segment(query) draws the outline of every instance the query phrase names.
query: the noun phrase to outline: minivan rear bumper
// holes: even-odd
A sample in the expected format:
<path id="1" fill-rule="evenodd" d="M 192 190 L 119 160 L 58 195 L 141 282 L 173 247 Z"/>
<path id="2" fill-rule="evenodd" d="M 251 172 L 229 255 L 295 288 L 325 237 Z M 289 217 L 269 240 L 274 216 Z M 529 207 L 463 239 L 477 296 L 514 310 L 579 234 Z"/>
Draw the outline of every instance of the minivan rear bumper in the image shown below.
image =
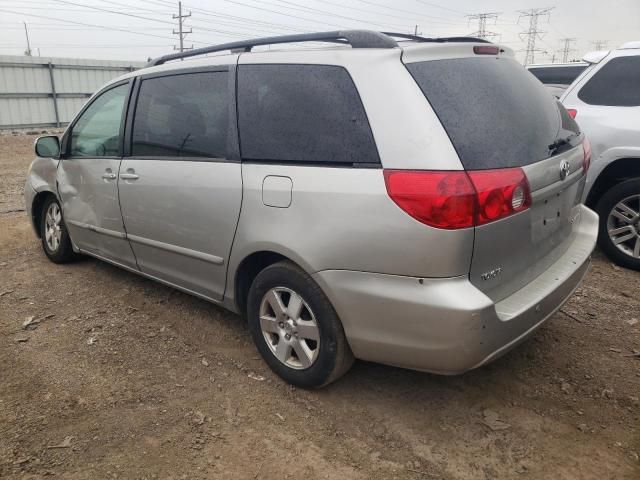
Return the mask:
<path id="1" fill-rule="evenodd" d="M 588 269 L 591 255 L 597 239 L 598 215 L 582 205 L 568 248 L 562 256 L 544 272 L 524 287 L 506 298 L 496 303 L 470 283 L 468 277 L 440 278 L 421 278 L 341 270 L 329 270 L 316 273 L 314 277 L 328 296 L 342 321 L 348 341 L 356 358 L 407 368 L 443 374 L 458 374 L 488 363 L 526 339 L 564 304 L 578 286 Z"/>

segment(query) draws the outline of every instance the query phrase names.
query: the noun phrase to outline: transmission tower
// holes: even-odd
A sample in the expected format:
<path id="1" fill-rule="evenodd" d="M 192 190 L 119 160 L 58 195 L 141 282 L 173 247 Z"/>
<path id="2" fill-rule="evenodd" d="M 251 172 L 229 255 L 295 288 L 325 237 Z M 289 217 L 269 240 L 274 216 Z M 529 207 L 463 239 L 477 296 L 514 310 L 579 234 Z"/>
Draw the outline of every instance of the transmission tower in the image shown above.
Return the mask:
<path id="1" fill-rule="evenodd" d="M 597 41 L 592 41 L 591 43 L 596 51 L 600 51 L 606 49 L 607 47 L 608 42 L 605 40 L 595 40 Z"/>
<path id="2" fill-rule="evenodd" d="M 187 34 L 193 33 L 191 27 L 187 32 L 184 28 L 183 22 L 185 18 L 191 17 L 191 12 L 183 15 L 182 10 L 182 3 L 180 0 L 178 3 L 178 15 L 173 15 L 173 19 L 178 19 L 178 31 L 173 30 L 173 34 L 179 36 L 179 47 L 174 46 L 174 50 L 178 50 L 181 52 L 188 50 L 193 49 L 193 44 L 189 47 L 184 47 L 184 40 Z"/>
<path id="3" fill-rule="evenodd" d="M 498 33 L 487 31 L 486 27 L 487 25 L 487 20 L 497 20 L 498 16 L 501 12 L 485 12 L 481 13 L 467 15 L 469 21 L 478 20 L 478 30 L 470 34 L 470 36 L 479 37 L 477 38 L 487 39 L 495 37 L 500 35 Z"/>
<path id="4" fill-rule="evenodd" d="M 571 52 L 575 52 L 577 50 L 574 48 L 572 48 L 572 43 L 576 42 L 578 38 L 562 38 L 561 41 L 564 42 L 563 48 L 558 51 L 563 54 L 562 55 L 562 62 L 567 64 L 569 60 L 569 56 Z"/>
<path id="5" fill-rule="evenodd" d="M 527 65 L 535 62 L 535 53 L 543 51 L 536 48 L 536 40 L 541 38 L 546 32 L 538 29 L 538 24 L 540 17 L 546 16 L 548 21 L 552 7 L 549 8 L 534 8 L 527 10 L 519 11 L 520 15 L 518 21 L 523 17 L 529 17 L 529 26 L 528 30 L 520 34 L 521 39 L 526 37 L 527 41 L 527 45 L 525 50 L 525 60 L 524 64 Z"/>

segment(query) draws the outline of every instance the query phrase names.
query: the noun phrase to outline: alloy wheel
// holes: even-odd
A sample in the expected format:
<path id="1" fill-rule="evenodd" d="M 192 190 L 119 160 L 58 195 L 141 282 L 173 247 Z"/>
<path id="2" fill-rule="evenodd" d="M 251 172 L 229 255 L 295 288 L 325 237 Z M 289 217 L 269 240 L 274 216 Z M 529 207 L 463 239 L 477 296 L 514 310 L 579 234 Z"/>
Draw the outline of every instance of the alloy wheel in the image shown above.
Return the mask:
<path id="1" fill-rule="evenodd" d="M 260 307 L 260 327 L 265 340 L 271 351 L 280 362 L 291 368 L 299 370 L 309 368 L 317 359 L 320 347 L 320 333 L 315 315 L 306 301 L 297 292 L 285 287 L 276 287 L 269 290 L 263 297 Z"/>
<path id="2" fill-rule="evenodd" d="M 640 193 L 626 198 L 617 203 L 612 209 L 607 218 L 607 229 L 609 237 L 613 244 L 622 252 L 634 258 L 640 258 Z"/>
<path id="3" fill-rule="evenodd" d="M 60 208 L 57 203 L 53 202 L 48 207 L 45 218 L 45 240 L 48 247 L 52 252 L 56 252 L 60 246 L 62 233 L 61 228 L 62 218 Z"/>

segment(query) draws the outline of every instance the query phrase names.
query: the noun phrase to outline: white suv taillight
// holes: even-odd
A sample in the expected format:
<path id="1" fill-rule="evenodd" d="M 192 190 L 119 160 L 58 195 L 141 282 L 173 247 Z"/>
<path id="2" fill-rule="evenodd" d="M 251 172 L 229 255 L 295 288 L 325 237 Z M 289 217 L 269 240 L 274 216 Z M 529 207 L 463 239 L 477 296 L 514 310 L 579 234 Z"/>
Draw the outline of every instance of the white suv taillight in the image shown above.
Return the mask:
<path id="1" fill-rule="evenodd" d="M 522 168 L 509 168 L 477 171 L 427 171 L 405 170 L 385 170 L 384 175 L 387 191 L 391 199 L 403 210 L 418 221 L 437 228 L 450 229 L 467 228 L 492 222 L 525 210 L 531 205 L 530 187 Z"/>

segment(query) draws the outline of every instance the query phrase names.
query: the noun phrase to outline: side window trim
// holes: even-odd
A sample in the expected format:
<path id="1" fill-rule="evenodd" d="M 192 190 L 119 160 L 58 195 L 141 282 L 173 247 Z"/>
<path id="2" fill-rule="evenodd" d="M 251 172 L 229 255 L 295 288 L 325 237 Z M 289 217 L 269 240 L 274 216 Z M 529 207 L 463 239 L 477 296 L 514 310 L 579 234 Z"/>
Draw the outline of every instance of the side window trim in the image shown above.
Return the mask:
<path id="1" fill-rule="evenodd" d="M 123 157 L 139 160 L 157 160 L 161 159 L 175 161 L 224 163 L 235 162 L 240 162 L 236 110 L 236 64 L 229 65 L 211 66 L 170 70 L 145 74 L 136 77 L 136 84 L 132 86 L 127 117 L 124 127 L 123 142 Z M 174 157 L 136 156 L 132 155 L 133 131 L 133 124 L 136 113 L 142 81 L 149 79 L 199 73 L 214 73 L 217 72 L 228 72 L 229 116 L 229 126 L 227 134 L 226 152 L 224 157 Z"/>
<path id="2" fill-rule="evenodd" d="M 79 120 L 95 101 L 99 99 L 102 95 L 115 88 L 128 84 L 129 86 L 121 118 L 119 130 L 119 155 L 115 156 L 105 156 L 99 158 L 121 158 L 123 155 L 123 147 L 125 128 L 125 123 L 132 93 L 134 82 L 132 77 L 124 80 L 111 84 L 96 93 L 89 102 L 86 103 L 68 126 L 62 138 L 62 152 L 61 159 L 80 158 L 86 157 L 74 157 L 70 155 L 69 151 L 71 144 L 70 139 L 74 128 Z"/>

